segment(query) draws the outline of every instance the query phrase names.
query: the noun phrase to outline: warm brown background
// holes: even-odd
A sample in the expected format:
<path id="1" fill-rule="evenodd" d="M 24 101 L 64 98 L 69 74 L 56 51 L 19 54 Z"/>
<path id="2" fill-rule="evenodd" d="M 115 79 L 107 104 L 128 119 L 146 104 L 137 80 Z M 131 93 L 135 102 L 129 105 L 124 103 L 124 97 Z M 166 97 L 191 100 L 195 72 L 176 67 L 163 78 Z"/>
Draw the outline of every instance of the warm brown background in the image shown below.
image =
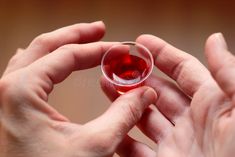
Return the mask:
<path id="1" fill-rule="evenodd" d="M 103 20 L 106 24 L 107 28 L 107 32 L 104 40 L 113 40 L 117 41 L 134 40 L 139 34 L 148 33 L 161 37 L 177 47 L 186 51 L 192 54 L 198 58 L 204 63 L 203 51 L 206 38 L 213 32 L 223 32 L 229 44 L 230 50 L 235 52 L 235 4 L 232 0 L 228 1 L 224 0 L 218 1 L 197 1 L 193 2 L 189 0 L 176 1 L 154 0 L 89 0 L 63 0 L 33 0 L 29 1 L 23 0 L 0 0 L 0 73 L 2 73 L 9 59 L 18 47 L 24 48 L 33 38 L 41 33 L 48 32 L 60 27 L 76 23 L 85 22 L 90 22 L 98 20 Z M 98 80 L 101 74 L 99 67 L 90 70 L 77 72 L 73 74 L 65 81 L 56 87 L 50 98 L 50 104 L 54 106 L 61 112 L 70 118 L 73 122 L 84 123 L 100 115 L 107 108 L 110 103 L 102 93 L 99 87 Z M 144 137 L 135 129 L 131 134 L 141 140 L 147 141 L 150 145 L 155 146 L 148 139 Z"/>

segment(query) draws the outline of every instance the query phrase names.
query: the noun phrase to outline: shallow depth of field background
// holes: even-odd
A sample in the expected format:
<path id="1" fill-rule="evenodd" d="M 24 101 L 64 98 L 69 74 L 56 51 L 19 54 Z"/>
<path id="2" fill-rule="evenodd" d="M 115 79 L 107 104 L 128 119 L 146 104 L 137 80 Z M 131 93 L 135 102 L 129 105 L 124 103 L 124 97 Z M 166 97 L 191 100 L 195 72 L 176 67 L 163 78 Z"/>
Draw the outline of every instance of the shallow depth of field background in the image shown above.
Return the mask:
<path id="1" fill-rule="evenodd" d="M 139 35 L 145 33 L 153 34 L 162 38 L 177 47 L 195 56 L 199 59 L 206 65 L 203 53 L 205 40 L 211 34 L 215 32 L 222 32 L 227 40 L 230 50 L 235 53 L 235 2 L 224 0 L 195 1 L 183 0 L 168 1 L 162 0 L 119 0 L 117 1 L 111 0 L 29 0 L 0 0 L 0 73 L 2 73 L 8 61 L 18 47 L 25 48 L 31 40 L 41 33 L 48 32 L 67 25 L 84 22 L 92 22 L 98 20 L 103 20 L 106 25 L 106 34 L 103 40 L 112 41 L 121 41 L 134 40 Z M 56 85 L 54 90 L 50 97 L 49 103 L 73 121 L 79 123 L 84 123 L 102 114 L 108 107 L 110 103 L 101 90 L 99 86 L 99 79 L 101 75 L 100 67 L 90 69 L 90 70 L 75 72 L 67 79 L 63 83 Z M 139 130 L 133 129 L 130 134 L 139 140 L 146 142 L 153 147 L 157 147 L 149 139 L 140 134 Z M 159 73 L 156 69 L 155 73 Z"/>

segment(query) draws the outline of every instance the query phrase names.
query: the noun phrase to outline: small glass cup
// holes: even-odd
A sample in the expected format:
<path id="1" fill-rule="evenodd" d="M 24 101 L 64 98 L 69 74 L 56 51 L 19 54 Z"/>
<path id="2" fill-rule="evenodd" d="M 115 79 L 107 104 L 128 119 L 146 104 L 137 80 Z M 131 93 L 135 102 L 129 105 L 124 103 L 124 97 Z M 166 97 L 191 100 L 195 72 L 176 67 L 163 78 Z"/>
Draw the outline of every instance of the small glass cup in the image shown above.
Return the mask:
<path id="1" fill-rule="evenodd" d="M 148 78 L 151 73 L 153 69 L 153 58 L 151 53 L 147 48 L 140 44 L 135 42 L 129 41 L 125 42 L 123 42 L 114 45 L 110 48 L 107 51 L 104 55 L 101 62 L 101 69 L 103 74 L 108 81 L 113 84 L 119 94 L 123 94 L 128 91 L 132 89 L 143 85 L 144 81 Z"/>

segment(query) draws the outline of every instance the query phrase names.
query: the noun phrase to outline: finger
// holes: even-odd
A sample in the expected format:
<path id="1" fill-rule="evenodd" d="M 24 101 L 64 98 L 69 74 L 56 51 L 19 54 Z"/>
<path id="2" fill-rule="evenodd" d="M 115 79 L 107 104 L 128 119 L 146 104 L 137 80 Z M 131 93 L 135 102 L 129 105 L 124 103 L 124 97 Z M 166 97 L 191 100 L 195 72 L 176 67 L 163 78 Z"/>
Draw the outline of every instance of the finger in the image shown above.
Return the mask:
<path id="1" fill-rule="evenodd" d="M 175 109 L 179 104 L 179 108 L 174 110 L 177 110 L 178 114 L 184 112 L 179 109 L 185 110 L 183 109 L 184 107 L 181 103 L 183 100 L 176 101 L 169 101 L 169 99 L 171 100 L 171 96 L 175 97 L 173 92 L 171 90 L 173 89 L 167 89 L 169 84 L 169 81 L 167 84 L 161 83 L 160 84 L 160 80 L 155 80 L 156 84 L 152 81 L 157 78 L 153 78 L 147 83 L 154 85 L 153 87 L 158 94 L 158 99 L 156 103 L 156 106 L 162 107 L 163 113 L 163 114 L 155 107 L 151 106 L 145 110 L 144 114 L 142 115 L 141 119 L 138 123 L 138 126 L 143 133 L 155 142 L 157 143 L 162 139 L 169 133 L 173 126 L 172 124 L 174 119 L 172 118 L 176 115 L 176 111 L 172 110 L 172 105 Z M 102 76 L 100 83 L 101 81 L 101 86 L 105 94 L 108 96 L 111 101 L 115 100 L 118 96 L 118 95 L 114 87 L 108 83 L 108 81 L 103 77 Z M 168 96 L 164 96 L 164 94 L 169 92 L 170 93 Z M 166 117 L 167 115 L 168 117 L 172 122 L 169 121 Z M 178 102 L 180 103 L 178 104 L 174 104 Z M 164 107 L 165 104 L 168 107 Z M 163 105 L 160 104 L 163 103 Z M 165 90 L 160 90 L 163 89 Z"/>
<path id="2" fill-rule="evenodd" d="M 120 95 L 116 90 L 112 83 L 110 83 L 104 76 L 100 78 L 100 82 L 101 88 L 106 95 L 109 99 L 112 103 L 116 98 L 118 98 Z"/>
<path id="3" fill-rule="evenodd" d="M 2 76 L 4 76 L 11 71 L 14 71 L 15 67 L 14 64 L 16 64 L 16 62 L 20 59 L 22 55 L 25 50 L 21 48 L 18 48 L 15 54 L 13 55 L 15 56 L 12 56 L 8 63 L 7 67 Z"/>
<path id="4" fill-rule="evenodd" d="M 101 133 L 100 129 L 101 131 L 106 133 L 108 139 L 113 139 L 114 143 L 118 144 L 124 139 L 127 134 L 135 125 L 140 119 L 144 111 L 149 105 L 154 103 L 156 101 L 157 97 L 157 96 L 153 89 L 148 87 L 140 87 L 142 88 L 135 89 L 126 93 L 115 100 L 107 111 L 101 116 L 92 122 L 88 123 L 97 129 L 95 130 Z"/>
<path id="5" fill-rule="evenodd" d="M 117 150 L 117 154 L 121 157 L 156 157 L 156 152 L 154 152 L 151 148 L 144 144 L 135 140 L 128 136 L 126 136 L 126 137 L 119 146 Z"/>
<path id="6" fill-rule="evenodd" d="M 235 77 L 235 58 L 228 50 L 227 45 L 222 34 L 220 33 L 215 33 L 209 37 L 206 43 L 205 49 L 205 53 L 207 58 L 208 65 L 212 75 L 215 79 L 221 88 L 222 89 L 232 98 L 235 93 L 235 81 L 234 83 Z"/>
<path id="7" fill-rule="evenodd" d="M 54 31 L 53 32 L 45 33 L 35 38 L 24 52 L 17 60 L 15 60 L 14 64 L 11 64 L 11 68 L 6 72 L 8 73 L 28 65 L 30 64 L 39 58 L 49 53 L 62 46 L 67 44 L 78 43 L 83 43 L 97 41 L 103 37 L 105 31 L 105 27 L 103 22 L 96 22 L 92 23 L 89 23 L 77 24 L 70 26 L 65 27 Z"/>
<path id="8" fill-rule="evenodd" d="M 157 75 L 152 75 L 145 81 L 145 85 L 152 87 L 158 94 L 158 100 L 155 104 L 155 105 L 160 112 L 169 120 L 171 121 L 171 123 L 175 124 L 175 122 L 184 112 L 190 105 L 191 99 L 187 96 L 173 83 L 165 79 L 155 76 Z"/>
<path id="9" fill-rule="evenodd" d="M 110 42 L 96 42 L 98 43 L 82 44 L 83 45 L 72 44 L 64 46 L 38 60 L 29 66 L 28 67 L 29 71 L 35 76 L 43 80 L 42 88 L 49 94 L 52 89 L 53 85 L 62 81 L 74 71 L 77 70 L 89 68 L 96 66 L 101 63 L 101 59 L 104 53 L 106 50 L 114 44 Z"/>
<path id="10" fill-rule="evenodd" d="M 171 123 L 175 124 L 176 119 L 181 116 L 184 112 L 189 106 L 191 101 L 176 85 L 162 78 L 158 77 L 154 75 L 151 75 L 150 78 L 145 81 L 145 85 L 152 87 L 158 94 L 158 99 L 156 103 L 155 101 L 155 104 L 158 109 L 167 119 L 171 121 Z M 101 82 L 101 88 L 111 101 L 114 101 L 119 95 L 113 85 L 111 84 L 103 77 L 100 82 Z"/>
<path id="11" fill-rule="evenodd" d="M 168 135 L 172 130 L 174 126 L 172 124 L 156 107 L 152 106 L 150 106 L 150 107 L 146 109 L 141 119 L 138 124 L 138 126 L 143 133 L 155 142 L 158 143 Z"/>
<path id="12" fill-rule="evenodd" d="M 80 43 L 93 42 L 98 40 L 102 38 L 104 34 L 105 30 L 105 26 L 103 22 L 99 21 L 98 22 L 88 23 L 77 24 L 61 28 L 52 32 L 43 34 L 35 38 L 28 47 L 31 50 L 36 50 L 38 53 L 42 53 L 51 52 L 63 45 L 73 43 Z"/>
<path id="13" fill-rule="evenodd" d="M 153 55 L 155 63 L 156 66 L 165 73 L 175 80 L 182 89 L 186 94 L 192 96 L 198 89 L 201 85 L 207 81 L 213 80 L 212 79 L 207 69 L 194 57 L 172 46 L 159 38 L 156 37 L 151 35 L 143 35 L 139 37 L 138 36 L 137 42 L 147 47 Z"/>
<path id="14" fill-rule="evenodd" d="M 20 56 L 18 55 L 22 54 L 25 49 L 19 48 L 18 48 L 15 54 L 15 56 Z"/>

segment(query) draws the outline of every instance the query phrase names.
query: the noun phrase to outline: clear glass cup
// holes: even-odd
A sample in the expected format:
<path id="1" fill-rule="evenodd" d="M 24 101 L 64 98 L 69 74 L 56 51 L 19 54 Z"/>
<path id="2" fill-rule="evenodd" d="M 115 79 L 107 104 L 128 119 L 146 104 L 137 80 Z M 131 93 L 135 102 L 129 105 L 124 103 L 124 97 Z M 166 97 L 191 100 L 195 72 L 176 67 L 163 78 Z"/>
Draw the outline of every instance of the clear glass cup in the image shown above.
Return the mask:
<path id="1" fill-rule="evenodd" d="M 109 49 L 107 51 L 104 55 L 101 62 L 101 69 L 103 74 L 108 81 L 113 84 L 119 94 L 122 94 L 132 89 L 143 85 L 144 81 L 148 78 L 151 73 L 153 69 L 153 58 L 151 53 L 147 48 L 140 44 L 135 42 L 129 41 L 125 42 L 123 42 L 114 45 Z"/>

